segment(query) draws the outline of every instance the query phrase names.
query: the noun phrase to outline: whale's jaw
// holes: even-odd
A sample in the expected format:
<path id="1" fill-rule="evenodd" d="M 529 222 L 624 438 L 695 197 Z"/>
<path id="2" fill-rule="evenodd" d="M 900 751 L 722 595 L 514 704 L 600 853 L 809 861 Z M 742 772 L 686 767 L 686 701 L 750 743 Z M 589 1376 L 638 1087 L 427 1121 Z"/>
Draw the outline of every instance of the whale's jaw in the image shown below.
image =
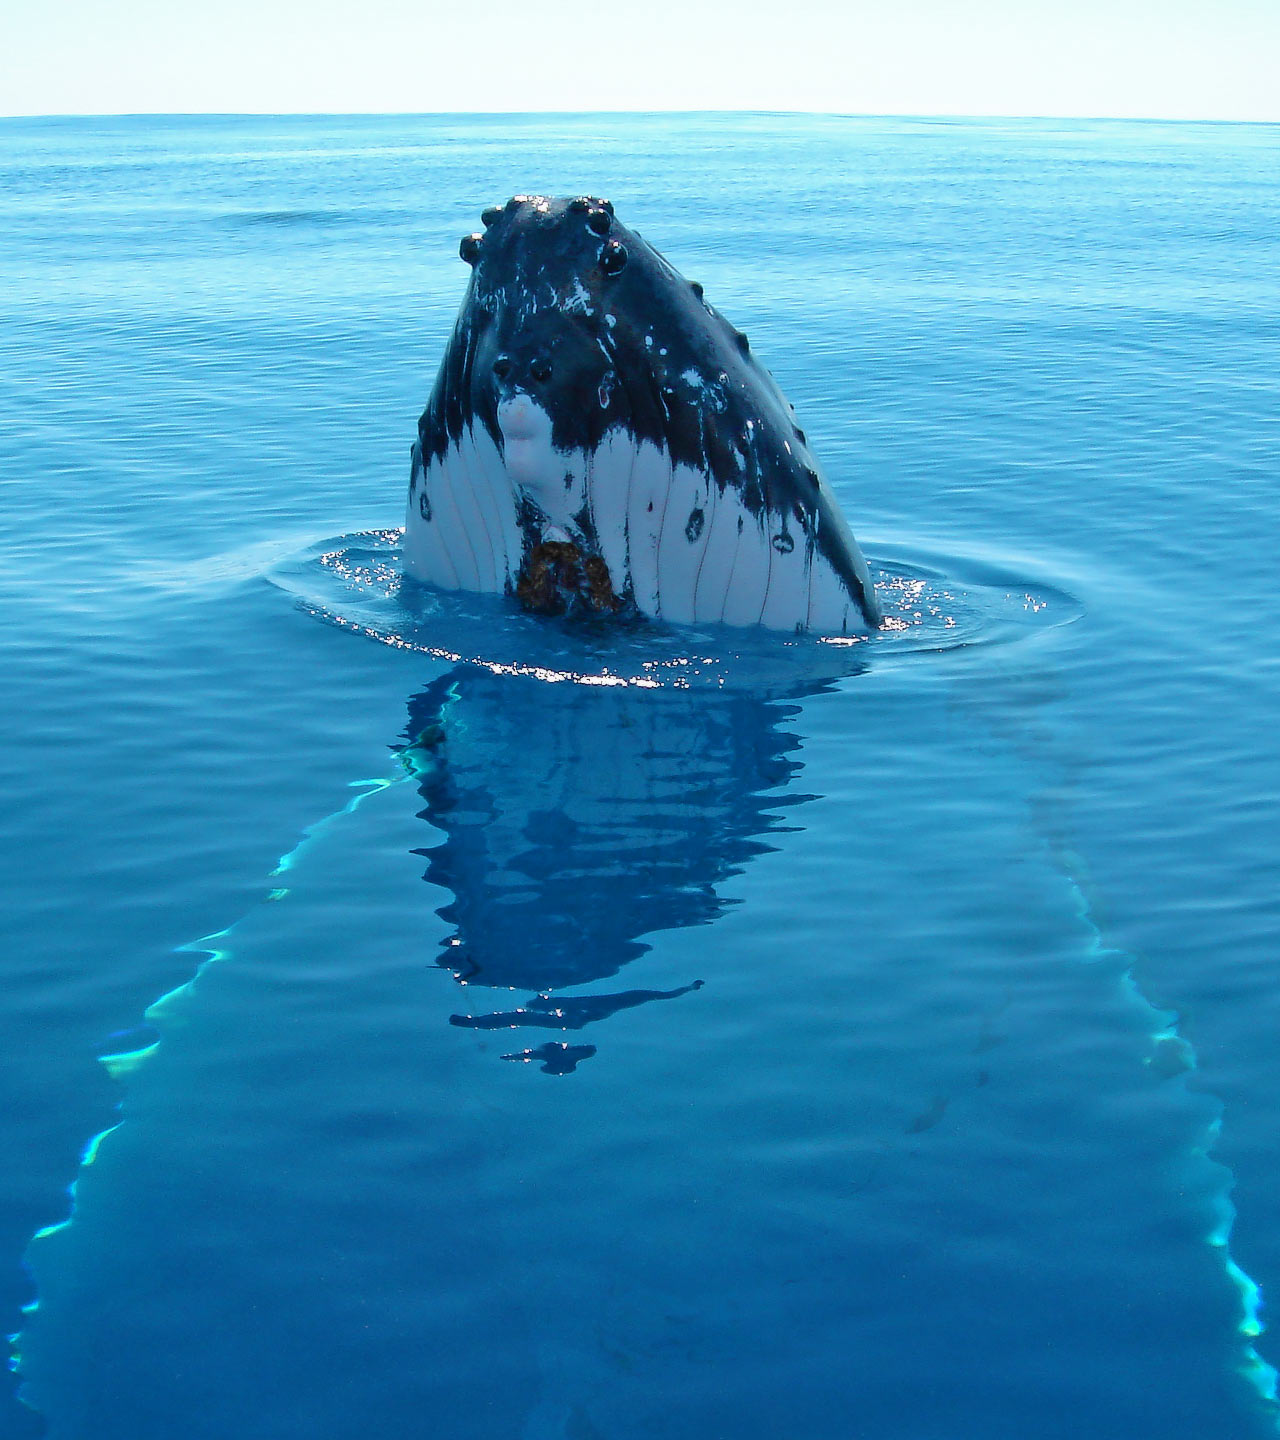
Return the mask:
<path id="1" fill-rule="evenodd" d="M 511 594 L 534 608 L 587 606 L 683 623 L 718 623 L 834 635 L 864 633 L 881 619 L 865 562 L 785 400 L 742 336 L 636 234 L 619 225 L 606 201 L 519 197 L 485 214 L 487 235 L 466 237 L 461 252 L 475 270 L 414 446 L 404 553 L 407 574 L 443 588 Z"/>
<path id="2" fill-rule="evenodd" d="M 468 427 L 458 442 L 424 464 L 416 446 L 403 560 L 410 576 L 442 588 L 516 595 L 530 608 L 556 610 L 577 608 L 613 612 L 629 606 L 645 616 L 677 623 L 718 623 L 842 637 L 867 631 L 859 602 L 816 545 L 764 512 L 752 514 L 732 486 L 721 487 L 705 473 L 621 429 L 607 433 L 594 452 L 558 452 L 536 431 L 537 419 L 531 416 L 525 434 L 515 425 L 501 448 L 483 428 Z M 547 600 L 547 568 L 571 567 L 575 559 L 583 571 L 558 577 L 558 599 Z"/>

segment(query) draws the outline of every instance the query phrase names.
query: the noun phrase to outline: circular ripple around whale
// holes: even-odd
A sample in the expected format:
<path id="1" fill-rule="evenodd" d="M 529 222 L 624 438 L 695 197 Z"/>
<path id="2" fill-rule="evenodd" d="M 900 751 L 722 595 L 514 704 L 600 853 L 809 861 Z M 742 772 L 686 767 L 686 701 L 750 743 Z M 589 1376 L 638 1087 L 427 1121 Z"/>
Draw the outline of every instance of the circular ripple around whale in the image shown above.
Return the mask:
<path id="1" fill-rule="evenodd" d="M 991 561 L 911 547 L 883 547 L 867 557 L 885 613 L 885 628 L 871 635 L 832 639 L 722 626 L 673 626 L 643 619 L 554 619 L 525 613 L 510 598 L 434 589 L 403 576 L 399 529 L 348 534 L 313 546 L 271 570 L 267 577 L 318 619 L 389 646 L 419 652 L 447 662 L 473 664 L 491 671 L 596 685 L 683 686 L 757 685 L 841 678 L 878 667 L 976 647 L 1006 646 L 1026 641 L 1079 619 L 1084 607 L 1066 591 L 1041 578 L 1030 579 Z"/>

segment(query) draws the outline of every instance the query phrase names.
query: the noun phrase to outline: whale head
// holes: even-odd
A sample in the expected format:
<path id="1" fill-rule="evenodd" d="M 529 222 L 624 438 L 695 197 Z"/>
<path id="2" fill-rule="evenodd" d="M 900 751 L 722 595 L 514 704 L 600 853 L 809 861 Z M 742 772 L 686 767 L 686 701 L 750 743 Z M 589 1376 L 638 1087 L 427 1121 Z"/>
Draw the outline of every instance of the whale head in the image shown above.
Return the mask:
<path id="1" fill-rule="evenodd" d="M 484 212 L 484 230 L 464 238 L 459 251 L 473 273 L 414 444 L 405 540 L 405 570 L 415 578 L 447 588 L 515 594 L 531 609 L 637 612 L 678 623 L 710 622 L 837 635 L 865 631 L 881 619 L 865 563 L 786 401 L 745 340 L 654 248 L 618 221 L 606 199 L 520 196 Z"/>

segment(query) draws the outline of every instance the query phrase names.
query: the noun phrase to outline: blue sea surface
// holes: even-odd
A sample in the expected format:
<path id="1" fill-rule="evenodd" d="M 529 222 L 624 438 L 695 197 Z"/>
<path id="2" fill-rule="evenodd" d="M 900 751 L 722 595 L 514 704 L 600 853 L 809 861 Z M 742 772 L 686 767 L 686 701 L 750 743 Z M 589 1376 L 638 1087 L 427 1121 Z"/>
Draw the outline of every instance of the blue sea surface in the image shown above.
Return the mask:
<path id="1" fill-rule="evenodd" d="M 602 115 L 0 120 L 0 673 L 3 677 L 0 1303 L 16 1354 L 0 1434 L 61 1440 L 347 1440 L 375 1434 L 461 1440 L 1260 1440 L 1280 1430 L 1267 1302 L 1280 1294 L 1280 749 L 1280 127 L 1159 123 Z M 399 586 L 397 561 L 410 443 L 467 278 L 456 247 L 486 205 L 520 192 L 603 194 L 739 325 L 794 403 L 881 586 L 891 628 L 851 647 L 710 629 L 588 627 Z"/>

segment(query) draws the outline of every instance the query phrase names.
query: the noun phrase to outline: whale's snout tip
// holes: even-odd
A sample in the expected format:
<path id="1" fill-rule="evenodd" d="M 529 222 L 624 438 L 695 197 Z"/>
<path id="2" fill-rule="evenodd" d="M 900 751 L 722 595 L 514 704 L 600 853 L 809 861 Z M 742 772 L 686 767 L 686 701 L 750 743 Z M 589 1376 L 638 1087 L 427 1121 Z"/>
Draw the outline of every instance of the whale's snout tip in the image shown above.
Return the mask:
<path id="1" fill-rule="evenodd" d="M 497 409 L 497 419 L 504 438 L 507 442 L 532 441 L 549 437 L 551 426 L 550 416 L 530 395 L 518 392 L 499 402 Z"/>

